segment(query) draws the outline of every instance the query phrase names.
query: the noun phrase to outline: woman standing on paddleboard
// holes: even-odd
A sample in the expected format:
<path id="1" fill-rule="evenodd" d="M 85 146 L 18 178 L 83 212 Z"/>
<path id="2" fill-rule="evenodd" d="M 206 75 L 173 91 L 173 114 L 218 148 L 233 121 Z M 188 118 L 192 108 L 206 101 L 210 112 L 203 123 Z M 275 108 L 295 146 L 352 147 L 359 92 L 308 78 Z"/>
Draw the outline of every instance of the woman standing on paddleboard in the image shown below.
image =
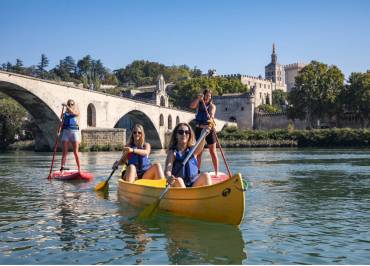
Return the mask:
<path id="1" fill-rule="evenodd" d="M 78 172 L 81 172 L 80 161 L 78 152 L 79 148 L 80 139 L 79 122 L 79 117 L 80 113 L 78 108 L 73 99 L 68 99 L 67 104 L 63 103 L 63 106 L 67 107 L 63 117 L 62 142 L 63 146 L 63 150 L 60 173 L 67 169 L 65 168 L 65 164 L 68 152 L 69 144 L 70 143 L 72 144 L 75 160 L 78 168 Z"/>

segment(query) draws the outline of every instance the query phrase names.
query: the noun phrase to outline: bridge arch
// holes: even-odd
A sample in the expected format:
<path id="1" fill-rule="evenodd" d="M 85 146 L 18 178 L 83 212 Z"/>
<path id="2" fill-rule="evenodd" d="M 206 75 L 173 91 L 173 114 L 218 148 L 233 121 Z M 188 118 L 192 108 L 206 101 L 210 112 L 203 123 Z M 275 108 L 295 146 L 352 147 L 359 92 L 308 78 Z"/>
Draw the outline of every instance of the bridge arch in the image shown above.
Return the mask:
<path id="1" fill-rule="evenodd" d="M 123 115 L 114 126 L 116 128 L 125 128 L 126 130 L 126 142 L 130 136 L 132 132 L 132 129 L 135 124 L 140 124 L 144 127 L 146 139 L 145 141 L 149 143 L 150 143 L 152 148 L 163 148 L 162 142 L 153 122 L 152 121 L 146 114 L 138 110 L 133 110 Z"/>
<path id="2" fill-rule="evenodd" d="M 15 100 L 27 110 L 34 120 L 37 127 L 36 132 L 32 132 L 35 134 L 35 148 L 37 151 L 50 150 L 53 148 L 56 135 L 56 131 L 59 125 L 60 121 L 59 117 L 55 113 L 49 106 L 49 105 L 37 96 L 32 93 L 25 88 L 16 84 L 4 81 L 0 81 L 0 91 Z M 54 134 L 50 134 L 50 132 L 54 132 Z"/>

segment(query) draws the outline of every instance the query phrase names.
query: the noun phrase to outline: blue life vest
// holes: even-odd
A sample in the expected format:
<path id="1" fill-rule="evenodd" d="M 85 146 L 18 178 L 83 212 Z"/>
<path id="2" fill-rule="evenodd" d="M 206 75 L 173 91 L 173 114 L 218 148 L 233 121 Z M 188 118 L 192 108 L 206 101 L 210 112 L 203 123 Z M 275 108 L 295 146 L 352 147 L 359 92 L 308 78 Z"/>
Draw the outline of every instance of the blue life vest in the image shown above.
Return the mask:
<path id="1" fill-rule="evenodd" d="M 77 117 L 76 115 L 65 112 L 64 114 L 63 125 L 63 129 L 79 130 L 78 122 Z"/>
<path id="2" fill-rule="evenodd" d="M 176 156 L 174 163 L 173 162 L 172 175 L 173 175 L 177 177 L 182 177 L 186 186 L 190 188 L 193 184 L 198 178 L 199 177 L 198 172 L 198 163 L 196 158 L 193 154 L 183 168 L 182 163 L 188 154 L 190 150 L 189 147 L 184 153 L 182 156 L 179 151 L 175 150 Z M 182 169 L 178 169 L 182 167 Z"/>
<path id="3" fill-rule="evenodd" d="M 132 164 L 135 165 L 137 172 L 140 173 L 144 172 L 150 168 L 151 164 L 149 159 L 148 156 L 142 156 L 135 153 L 129 153 L 128 156 L 128 165 Z M 144 147 L 137 147 L 134 145 L 129 146 L 132 148 L 139 149 L 144 149 Z"/>
<path id="4" fill-rule="evenodd" d="M 209 110 L 210 104 L 209 102 L 208 105 L 204 105 L 203 101 L 202 103 L 201 101 L 198 106 L 197 112 L 196 115 L 196 123 L 200 125 L 207 125 L 208 123 L 209 118 L 208 118 L 206 110 L 207 110 L 209 114 Z"/>

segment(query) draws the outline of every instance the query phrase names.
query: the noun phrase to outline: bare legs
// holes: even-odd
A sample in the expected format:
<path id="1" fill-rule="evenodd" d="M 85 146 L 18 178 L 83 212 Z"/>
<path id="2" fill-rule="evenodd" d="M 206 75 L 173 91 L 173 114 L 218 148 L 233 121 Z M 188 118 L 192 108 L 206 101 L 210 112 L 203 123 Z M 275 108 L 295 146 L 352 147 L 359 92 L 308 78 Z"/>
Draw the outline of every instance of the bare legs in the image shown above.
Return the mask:
<path id="1" fill-rule="evenodd" d="M 216 148 L 216 143 L 214 143 L 209 145 L 209 151 L 212 159 L 213 167 L 214 165 L 214 169 L 216 176 L 218 173 L 219 163 Z M 203 151 L 197 155 L 198 167 L 198 169 L 201 169 L 201 159 Z"/>
<path id="2" fill-rule="evenodd" d="M 205 172 L 206 173 L 202 173 L 199 177 L 194 183 L 192 187 L 196 187 L 203 186 L 212 185 L 212 179 L 209 173 Z M 179 187 L 184 188 L 186 187 L 184 182 L 183 179 L 184 178 L 179 177 L 177 178 L 175 178 L 175 182 L 170 186 L 175 187 Z"/>
<path id="3" fill-rule="evenodd" d="M 79 146 L 79 142 L 70 142 L 72 143 L 73 151 L 75 159 L 78 169 L 79 173 L 81 171 L 80 162 L 78 151 Z M 69 145 L 69 141 L 63 141 L 63 151 L 62 155 L 61 168 L 63 169 L 65 165 L 66 160 L 68 152 Z"/>
<path id="4" fill-rule="evenodd" d="M 161 166 L 159 163 L 155 163 L 145 172 L 142 178 L 145 179 L 152 179 L 152 180 L 156 179 L 160 179 L 164 178 L 164 174 Z M 137 178 L 137 173 L 136 168 L 134 165 L 130 164 L 127 168 L 125 173 L 124 178 L 127 182 L 133 183 Z"/>

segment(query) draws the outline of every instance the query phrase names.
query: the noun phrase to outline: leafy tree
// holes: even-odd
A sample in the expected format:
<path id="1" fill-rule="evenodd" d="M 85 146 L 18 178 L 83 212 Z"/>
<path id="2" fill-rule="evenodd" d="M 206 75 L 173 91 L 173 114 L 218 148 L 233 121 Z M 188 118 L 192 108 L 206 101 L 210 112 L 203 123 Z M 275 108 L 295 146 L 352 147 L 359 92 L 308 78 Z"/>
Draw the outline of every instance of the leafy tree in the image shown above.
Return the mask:
<path id="1" fill-rule="evenodd" d="M 313 60 L 309 65 L 305 66 L 295 80 L 296 87 L 288 94 L 288 100 L 291 105 L 288 112 L 289 118 L 300 118 L 305 117 L 310 127 L 313 127 L 318 119 L 326 118 L 330 118 L 339 113 L 340 108 L 338 98 L 344 87 L 344 74 L 335 66 L 327 66 L 327 65 Z"/>
<path id="2" fill-rule="evenodd" d="M 178 81 L 172 90 L 170 96 L 170 100 L 176 105 L 183 107 L 188 107 L 192 99 L 197 95 L 207 88 L 211 89 L 213 95 L 221 95 L 227 93 L 239 93 L 248 92 L 249 88 L 245 85 L 241 83 L 240 79 L 230 79 L 221 77 L 217 77 L 209 78 L 204 76 L 197 78 L 189 79 Z"/>
<path id="3" fill-rule="evenodd" d="M 15 135 L 20 133 L 20 131 L 22 124 L 22 118 L 26 116 L 26 112 L 23 107 L 22 107 L 17 103 L 13 100 L 7 97 L 0 99 L 0 149 L 5 149 L 9 145 L 15 141 Z"/>
<path id="4" fill-rule="evenodd" d="M 359 116 L 361 121 L 361 126 L 366 127 L 369 125 L 364 122 L 369 121 L 370 117 L 370 72 L 366 73 L 351 73 L 349 80 L 349 84 L 345 88 L 341 96 L 342 102 L 344 105 L 346 110 L 344 111 L 349 111 Z"/>
<path id="5" fill-rule="evenodd" d="M 280 107 L 285 105 L 286 104 L 287 96 L 287 92 L 282 91 L 284 90 L 277 89 L 272 92 L 272 104 L 275 106 Z"/>

